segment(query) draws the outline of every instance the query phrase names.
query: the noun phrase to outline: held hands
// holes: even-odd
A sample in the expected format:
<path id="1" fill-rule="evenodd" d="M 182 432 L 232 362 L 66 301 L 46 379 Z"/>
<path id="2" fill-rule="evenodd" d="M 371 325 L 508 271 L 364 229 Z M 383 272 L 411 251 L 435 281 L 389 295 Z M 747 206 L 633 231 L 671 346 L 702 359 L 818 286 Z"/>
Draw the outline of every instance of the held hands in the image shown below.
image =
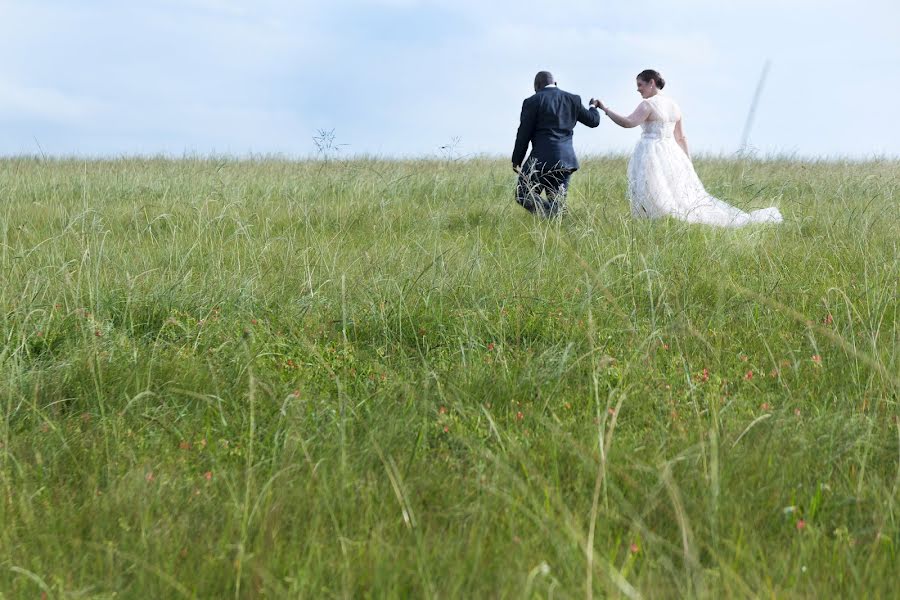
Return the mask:
<path id="1" fill-rule="evenodd" d="M 606 111 L 606 106 L 598 99 L 591 98 L 589 105 L 602 111 Z"/>

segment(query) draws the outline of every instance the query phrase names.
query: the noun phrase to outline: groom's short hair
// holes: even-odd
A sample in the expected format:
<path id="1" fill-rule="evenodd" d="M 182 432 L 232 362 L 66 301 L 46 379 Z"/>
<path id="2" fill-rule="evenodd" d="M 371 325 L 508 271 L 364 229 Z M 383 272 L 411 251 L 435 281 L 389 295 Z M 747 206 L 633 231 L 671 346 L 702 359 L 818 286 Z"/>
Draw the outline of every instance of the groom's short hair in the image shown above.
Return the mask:
<path id="1" fill-rule="evenodd" d="M 534 84 L 535 89 L 538 90 L 542 89 L 547 86 L 555 83 L 554 77 L 551 72 L 547 71 L 540 71 L 535 75 Z"/>

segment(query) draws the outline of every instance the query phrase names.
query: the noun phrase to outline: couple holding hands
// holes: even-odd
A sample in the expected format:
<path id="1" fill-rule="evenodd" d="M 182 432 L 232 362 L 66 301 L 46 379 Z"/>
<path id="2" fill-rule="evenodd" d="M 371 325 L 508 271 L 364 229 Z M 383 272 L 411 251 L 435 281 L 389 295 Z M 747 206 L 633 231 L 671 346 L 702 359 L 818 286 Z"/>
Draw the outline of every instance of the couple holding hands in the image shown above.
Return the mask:
<path id="1" fill-rule="evenodd" d="M 617 115 L 599 100 L 591 99 L 588 109 L 584 107 L 579 96 L 560 90 L 551 72 L 538 72 L 534 81 L 535 94 L 524 101 L 512 159 L 513 168 L 519 175 L 516 193 L 517 203 L 539 216 L 555 217 L 565 210 L 565 198 L 571 176 L 579 166 L 572 143 L 573 129 L 578 121 L 591 128 L 599 126 L 601 110 L 616 124 L 625 128 L 641 127 L 642 133 L 628 165 L 628 195 L 633 217 L 652 218 L 671 217 L 688 222 L 728 227 L 738 227 L 752 223 L 780 223 L 783 219 L 777 207 L 745 212 L 710 195 L 700 181 L 693 167 L 683 129 L 681 110 L 675 101 L 662 93 L 666 82 L 656 70 L 645 70 L 636 76 L 637 90 L 643 100 L 629 116 Z M 525 156 L 530 142 L 532 150 L 526 161 Z"/>

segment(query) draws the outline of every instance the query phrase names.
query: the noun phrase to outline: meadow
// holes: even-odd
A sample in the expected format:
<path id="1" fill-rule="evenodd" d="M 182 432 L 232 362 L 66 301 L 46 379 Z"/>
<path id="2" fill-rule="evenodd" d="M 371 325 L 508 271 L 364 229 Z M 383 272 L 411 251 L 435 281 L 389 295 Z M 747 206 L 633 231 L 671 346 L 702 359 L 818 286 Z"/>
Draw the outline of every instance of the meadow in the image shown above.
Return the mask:
<path id="1" fill-rule="evenodd" d="M 536 220 L 513 202 L 514 176 L 506 160 L 309 160 L 204 158 L 91 160 L 0 158 L 0 412 L 0 598 L 628 598 L 893 598 L 900 583 L 900 365 L 897 285 L 900 278 L 900 161 L 699 160 L 696 168 L 710 191 L 743 209 L 779 205 L 786 223 L 735 230 L 631 219 L 625 195 L 625 158 L 587 157 L 573 179 L 568 215 L 555 221 Z"/>

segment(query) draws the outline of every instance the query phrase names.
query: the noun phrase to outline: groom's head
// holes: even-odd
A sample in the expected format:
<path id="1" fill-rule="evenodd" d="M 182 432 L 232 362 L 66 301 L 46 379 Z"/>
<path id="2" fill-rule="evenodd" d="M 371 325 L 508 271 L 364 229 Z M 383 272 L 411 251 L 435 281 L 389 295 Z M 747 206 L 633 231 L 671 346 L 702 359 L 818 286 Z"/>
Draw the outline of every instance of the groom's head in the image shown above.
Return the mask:
<path id="1" fill-rule="evenodd" d="M 536 74 L 534 81 L 534 86 L 535 92 L 539 91 L 549 85 L 555 84 L 556 82 L 552 74 L 548 71 L 541 71 Z"/>

